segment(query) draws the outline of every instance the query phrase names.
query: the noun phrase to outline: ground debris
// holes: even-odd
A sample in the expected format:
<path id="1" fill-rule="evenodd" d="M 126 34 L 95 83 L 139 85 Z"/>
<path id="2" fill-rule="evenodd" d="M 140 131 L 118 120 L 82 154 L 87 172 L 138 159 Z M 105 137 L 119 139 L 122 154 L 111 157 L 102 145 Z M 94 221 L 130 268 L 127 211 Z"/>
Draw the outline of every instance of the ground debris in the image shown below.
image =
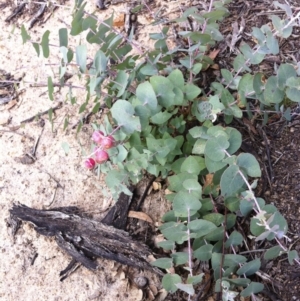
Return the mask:
<path id="1" fill-rule="evenodd" d="M 39 210 L 31 208 L 21 204 L 14 204 L 10 211 L 12 218 L 30 222 L 35 225 L 35 230 L 39 233 L 46 236 L 55 236 L 58 246 L 69 254 L 73 259 L 66 269 L 59 274 L 65 279 L 70 273 L 70 271 L 75 271 L 74 266 L 82 265 L 91 270 L 97 269 L 98 265 L 96 259 L 100 257 L 116 261 L 122 264 L 141 269 L 146 269 L 161 275 L 163 274 L 160 270 L 150 265 L 148 257 L 153 254 L 147 246 L 132 239 L 127 232 L 109 225 L 80 215 L 78 208 L 74 207 L 64 207 L 47 210 Z"/>

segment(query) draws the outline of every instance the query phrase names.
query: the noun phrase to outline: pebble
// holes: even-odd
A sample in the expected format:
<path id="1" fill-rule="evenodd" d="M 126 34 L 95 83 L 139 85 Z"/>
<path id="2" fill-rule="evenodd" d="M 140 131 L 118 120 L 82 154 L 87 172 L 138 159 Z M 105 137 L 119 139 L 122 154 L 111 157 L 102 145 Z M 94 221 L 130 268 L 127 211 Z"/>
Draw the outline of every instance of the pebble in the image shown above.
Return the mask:
<path id="1" fill-rule="evenodd" d="M 146 287 L 148 284 L 148 279 L 146 277 L 142 276 L 138 276 L 134 278 L 134 282 L 138 287 L 138 288 L 142 289 Z"/>

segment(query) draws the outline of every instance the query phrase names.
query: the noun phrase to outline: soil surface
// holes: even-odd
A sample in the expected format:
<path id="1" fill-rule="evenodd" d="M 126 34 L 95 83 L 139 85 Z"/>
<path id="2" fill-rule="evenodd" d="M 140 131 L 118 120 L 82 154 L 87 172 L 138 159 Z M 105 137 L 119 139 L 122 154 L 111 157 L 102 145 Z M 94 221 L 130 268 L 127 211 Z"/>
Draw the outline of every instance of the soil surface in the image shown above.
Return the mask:
<path id="1" fill-rule="evenodd" d="M 82 103 L 72 105 L 65 102 L 68 89 L 55 89 L 55 100 L 49 102 L 46 83 L 49 75 L 54 76 L 57 72 L 58 51 L 54 48 L 48 61 L 38 57 L 30 43 L 23 45 L 19 30 L 20 26 L 32 27 L 29 33 L 33 41 L 37 41 L 47 29 L 54 32 L 50 37 L 50 44 L 57 44 L 56 33 L 59 28 L 71 23 L 71 11 L 74 3 L 65 2 L 56 10 L 47 9 L 42 17 L 32 24 L 32 20 L 40 8 L 36 5 L 26 5 L 23 12 L 15 16 L 8 24 L 5 20 L 13 13 L 14 2 L 2 4 L 0 43 L 1 80 L 22 80 L 16 91 L 17 98 L 0 105 L 0 239 L 0 300 L 99 300 L 187 300 L 186 296 L 178 293 L 171 296 L 161 289 L 160 278 L 152 273 L 129 268 L 109 260 L 99 260 L 101 267 L 96 273 L 81 267 L 63 282 L 59 282 L 59 272 L 66 267 L 70 259 L 56 244 L 53 238 L 38 235 L 31 225 L 25 223 L 15 237 L 12 236 L 8 212 L 13 203 L 19 202 L 33 208 L 48 209 L 55 207 L 76 206 L 100 221 L 114 201 L 105 192 L 105 183 L 82 166 L 83 157 L 89 149 L 92 127 L 87 123 L 77 135 L 76 126 L 79 121 L 78 109 Z M 288 122 L 278 115 L 270 113 L 271 121 L 260 131 L 256 128 L 264 123 L 260 114 L 254 114 L 258 104 L 253 104 L 254 118 L 245 117 L 242 123 L 236 122 L 236 126 L 243 134 L 245 151 L 253 153 L 262 165 L 263 177 L 256 192 L 269 203 L 273 203 L 288 221 L 290 242 L 281 242 L 300 252 L 300 206 L 298 177 L 300 164 L 299 148 L 300 138 L 298 134 L 300 119 L 296 110 L 292 121 Z M 220 68 L 226 68 L 230 70 L 239 45 L 243 40 L 251 44 L 249 36 L 253 26 L 259 27 L 268 22 L 271 14 L 282 16 L 283 12 L 272 5 L 273 1 L 244 1 L 234 0 L 229 7 L 231 14 L 221 25 L 225 41 L 218 45 L 219 53 L 216 60 Z M 260 300 L 300 300 L 300 268 L 289 264 L 283 255 L 278 259 L 262 265 L 261 274 L 253 280 L 266 284 L 264 292 L 259 294 Z M 162 215 L 171 207 L 164 197 L 163 189 L 153 190 L 145 200 L 141 209 L 152 219 L 153 223 L 130 217 L 127 229 L 135 239 L 145 242 L 152 247 L 159 236 L 157 229 Z M 138 16 L 139 27 L 137 39 L 143 47 L 151 47 L 154 42 L 148 39 L 149 32 L 159 32 L 158 26 L 151 26 L 151 11 L 161 8 L 170 19 L 193 3 L 190 1 L 150 1 L 150 8 Z M 279 56 L 268 56 L 259 68 L 268 75 L 272 74 L 275 64 L 300 60 L 300 40 L 297 27 L 289 41 L 282 42 Z M 108 10 L 98 10 L 97 15 L 104 20 L 114 11 L 117 17 L 126 11 L 126 3 L 115 4 L 113 0 Z M 193 300 L 217 300 L 215 296 L 202 286 Z M 143 290 L 133 283 L 136 276 L 148 277 L 149 285 Z M 233 44 L 235 22 L 244 27 L 238 40 Z M 101 111 L 88 121 L 100 121 L 106 112 Z M 70 116 L 68 129 L 63 132 L 63 124 L 65 116 Z M 47 111 L 55 107 L 52 127 Z M 95 12 L 95 3 L 89 2 L 85 10 Z M 85 98 L 82 90 L 73 91 L 79 100 Z M 202 8 L 208 7 L 210 1 L 195 2 Z M 274 245 L 269 243 L 255 247 L 263 250 Z M 71 79 L 73 85 L 82 85 L 74 75 Z M 1 86 L 1 94 L 14 88 Z M 299 6 L 296 0 L 288 2 L 295 7 Z M 45 84 L 39 87 L 33 86 L 36 82 Z M 38 118 L 34 117 L 41 112 L 47 112 Z M 211 76 L 217 76 L 219 71 L 213 71 Z M 263 252 L 254 255 L 263 257 Z"/>

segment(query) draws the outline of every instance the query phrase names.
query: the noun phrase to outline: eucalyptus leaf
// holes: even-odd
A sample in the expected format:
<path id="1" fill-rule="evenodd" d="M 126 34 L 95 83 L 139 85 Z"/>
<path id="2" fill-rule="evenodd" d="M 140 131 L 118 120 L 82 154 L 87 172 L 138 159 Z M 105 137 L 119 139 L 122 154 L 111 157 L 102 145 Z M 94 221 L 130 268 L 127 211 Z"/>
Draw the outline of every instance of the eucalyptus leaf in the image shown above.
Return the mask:
<path id="1" fill-rule="evenodd" d="M 228 141 L 229 140 L 222 136 L 221 136 L 217 138 L 212 138 L 208 140 L 205 146 L 205 150 L 204 152 L 207 157 L 214 161 L 221 161 L 225 156 L 225 151 L 229 146 L 230 145 Z"/>
<path id="2" fill-rule="evenodd" d="M 173 87 L 177 87 L 182 90 L 184 89 L 184 78 L 182 73 L 179 69 L 175 69 L 169 74 L 168 78 L 172 83 L 175 86 Z"/>
<path id="3" fill-rule="evenodd" d="M 164 269 L 168 269 L 172 267 L 173 266 L 172 259 L 170 258 L 160 258 L 156 260 L 152 262 L 151 261 L 151 265 Z"/>
<path id="4" fill-rule="evenodd" d="M 153 76 L 150 78 L 150 82 L 156 94 L 157 99 L 159 104 L 166 108 L 168 108 L 173 105 L 174 105 L 174 101 L 175 95 L 173 91 L 174 87 L 172 83 L 169 79 L 162 76 Z"/>
<path id="5" fill-rule="evenodd" d="M 244 275 L 248 276 L 252 275 L 260 269 L 261 264 L 261 260 L 260 259 L 257 259 L 253 260 L 244 264 L 242 267 L 237 270 L 237 274 L 240 275 Z"/>
<path id="6" fill-rule="evenodd" d="M 193 84 L 186 84 L 184 88 L 185 95 L 186 99 L 190 100 L 190 101 L 195 99 L 196 97 L 200 95 L 201 91 L 201 89 Z"/>
<path id="7" fill-rule="evenodd" d="M 48 78 L 48 91 L 49 99 L 53 101 L 54 100 L 53 95 L 54 90 L 53 85 L 52 77 L 50 75 Z"/>
<path id="8" fill-rule="evenodd" d="M 289 78 L 296 78 L 297 76 L 297 74 L 294 68 L 291 64 L 281 64 L 277 72 L 278 88 L 282 90 L 286 87 L 286 83 Z"/>
<path id="9" fill-rule="evenodd" d="M 190 295 L 194 295 L 195 291 L 193 286 L 192 284 L 188 284 L 179 283 L 175 284 L 176 286 L 176 287 Z"/>
<path id="10" fill-rule="evenodd" d="M 126 134 L 131 134 L 135 131 L 141 131 L 141 126 L 140 122 L 139 117 L 135 116 L 135 112 L 133 107 L 130 103 L 125 100 L 118 99 L 111 109 L 112 116 L 118 123 L 118 124 Z"/>
<path id="11" fill-rule="evenodd" d="M 201 207 L 201 203 L 197 197 L 190 193 L 182 191 L 179 191 L 176 195 L 173 202 L 173 209 L 175 213 L 175 216 L 182 217 L 186 217 L 195 214 Z"/>
<path id="12" fill-rule="evenodd" d="M 181 283 L 181 279 L 179 275 L 175 274 L 165 274 L 162 280 L 162 285 L 165 290 L 171 293 L 175 293 L 177 291 L 178 287 L 176 285 L 179 283 Z"/>
<path id="13" fill-rule="evenodd" d="M 66 28 L 60 28 L 59 31 L 59 44 L 61 48 L 63 46 L 67 48 L 68 46 L 68 32 Z"/>
<path id="14" fill-rule="evenodd" d="M 294 265 L 294 260 L 298 260 L 299 258 L 298 252 L 295 250 L 291 250 L 293 251 L 288 251 L 288 258 L 290 265 Z"/>
<path id="15" fill-rule="evenodd" d="M 145 82 L 140 84 L 139 84 L 136 90 L 136 95 L 143 105 L 148 106 L 152 111 L 156 109 L 157 107 L 157 99 L 154 91 L 151 84 L 149 82 Z M 156 114 L 162 113 L 166 113 L 168 112 L 159 112 Z M 170 116 L 172 115 L 168 113 L 170 115 Z"/>
<path id="16" fill-rule="evenodd" d="M 235 266 L 239 266 L 241 264 L 245 263 L 247 260 L 247 258 L 241 255 L 235 254 L 226 254 L 224 257 L 224 267 Z"/>
<path id="17" fill-rule="evenodd" d="M 187 172 L 191 174 L 194 174 L 198 175 L 200 173 L 201 169 L 200 165 L 198 163 L 195 156 L 188 156 L 183 162 L 181 166 L 180 172 Z"/>
<path id="18" fill-rule="evenodd" d="M 165 250 L 173 250 L 175 247 L 175 242 L 167 240 L 165 241 L 158 242 L 158 244 L 157 245 Z"/>
<path id="19" fill-rule="evenodd" d="M 42 39 L 41 45 L 43 52 L 43 54 L 45 58 L 48 58 L 50 53 L 49 46 L 49 39 L 50 31 L 48 30 L 43 34 Z"/>
<path id="20" fill-rule="evenodd" d="M 79 65 L 81 73 L 84 73 L 86 70 L 87 51 L 87 49 L 86 45 L 78 45 L 76 48 L 76 63 Z"/>
<path id="21" fill-rule="evenodd" d="M 176 253 L 172 253 L 171 256 L 175 265 L 177 266 L 185 263 L 188 262 L 189 256 L 190 255 L 186 252 L 174 252 Z"/>
<path id="22" fill-rule="evenodd" d="M 183 182 L 183 187 L 190 193 L 194 194 L 196 197 L 201 198 L 202 190 L 202 188 L 198 181 L 194 179 L 188 179 Z"/>
<path id="23" fill-rule="evenodd" d="M 227 248 L 232 247 L 230 246 L 234 246 L 241 245 L 242 244 L 244 239 L 242 235 L 238 232 L 237 231 L 233 231 L 230 235 L 226 241 L 225 246 Z"/>
<path id="24" fill-rule="evenodd" d="M 211 260 L 212 254 L 213 245 L 209 244 L 206 244 L 198 249 L 194 250 L 193 255 L 196 259 L 203 261 Z"/>
<path id="25" fill-rule="evenodd" d="M 204 274 L 205 273 L 201 273 L 201 274 L 193 276 L 190 276 L 189 274 L 187 281 L 188 284 L 192 284 L 195 285 L 199 283 L 203 280 Z"/>
<path id="26" fill-rule="evenodd" d="M 251 294 L 255 294 L 263 290 L 264 289 L 264 285 L 260 283 L 256 282 L 251 282 L 246 289 L 243 290 L 240 295 L 243 297 L 247 297 L 253 295 Z"/>
<path id="27" fill-rule="evenodd" d="M 249 177 L 260 177 L 261 175 L 261 170 L 258 162 L 255 157 L 251 154 L 247 153 L 243 153 L 237 156 L 237 165 L 245 170 Z"/>
<path id="28" fill-rule="evenodd" d="M 265 252 L 264 257 L 264 259 L 269 260 L 276 258 L 279 256 L 280 252 L 284 251 L 283 250 L 280 246 L 275 246 L 270 248 Z"/>
<path id="29" fill-rule="evenodd" d="M 221 185 L 221 193 L 224 197 L 228 197 L 233 196 L 237 193 L 239 189 L 243 187 L 244 183 L 244 181 L 240 173 L 240 171 L 239 167 L 235 165 L 231 165 L 226 169 L 221 178 L 220 187 Z"/>
<path id="30" fill-rule="evenodd" d="M 23 43 L 24 45 L 28 40 L 32 39 L 31 38 L 27 31 L 26 30 L 24 25 L 22 25 L 21 28 L 21 35 Z"/>
<path id="31" fill-rule="evenodd" d="M 217 228 L 217 226 L 212 222 L 207 220 L 201 219 L 197 219 L 192 221 L 188 224 L 188 228 L 193 232 L 198 233 L 198 237 L 204 236 L 209 233 L 213 230 Z"/>
<path id="32" fill-rule="evenodd" d="M 284 92 L 278 87 L 278 83 L 277 78 L 278 77 L 272 76 L 268 78 L 265 88 L 264 93 L 263 91 L 265 101 L 270 104 L 273 103 L 279 103 L 283 100 L 284 96 Z"/>

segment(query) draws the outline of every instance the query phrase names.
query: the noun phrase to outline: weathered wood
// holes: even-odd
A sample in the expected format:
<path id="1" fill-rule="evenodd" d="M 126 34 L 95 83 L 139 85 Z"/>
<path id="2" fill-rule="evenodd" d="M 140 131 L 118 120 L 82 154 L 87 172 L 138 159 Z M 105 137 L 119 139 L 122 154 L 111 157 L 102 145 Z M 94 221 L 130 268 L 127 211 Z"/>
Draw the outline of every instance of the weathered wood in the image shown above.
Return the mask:
<path id="1" fill-rule="evenodd" d="M 161 275 L 163 274 L 160 270 L 152 266 L 149 262 L 148 256 L 152 254 L 151 250 L 147 246 L 132 239 L 126 231 L 114 227 L 82 216 L 79 213 L 78 208 L 74 207 L 65 207 L 48 210 L 39 210 L 31 208 L 21 204 L 14 204 L 10 212 L 12 217 L 25 221 L 30 222 L 35 226 L 35 230 L 39 233 L 46 236 L 55 236 L 58 246 L 69 254 L 74 259 L 65 270 L 61 272 L 62 280 L 66 278 L 70 273 L 76 269 L 76 264 L 79 263 L 89 269 L 94 270 L 97 268 L 98 264 L 95 259 L 102 257 L 107 259 L 116 261 L 122 264 L 137 268 L 150 270 Z M 115 215 L 110 215 L 112 218 L 111 222 L 108 217 L 105 221 L 113 224 Z M 118 220 L 117 225 L 121 221 Z"/>

